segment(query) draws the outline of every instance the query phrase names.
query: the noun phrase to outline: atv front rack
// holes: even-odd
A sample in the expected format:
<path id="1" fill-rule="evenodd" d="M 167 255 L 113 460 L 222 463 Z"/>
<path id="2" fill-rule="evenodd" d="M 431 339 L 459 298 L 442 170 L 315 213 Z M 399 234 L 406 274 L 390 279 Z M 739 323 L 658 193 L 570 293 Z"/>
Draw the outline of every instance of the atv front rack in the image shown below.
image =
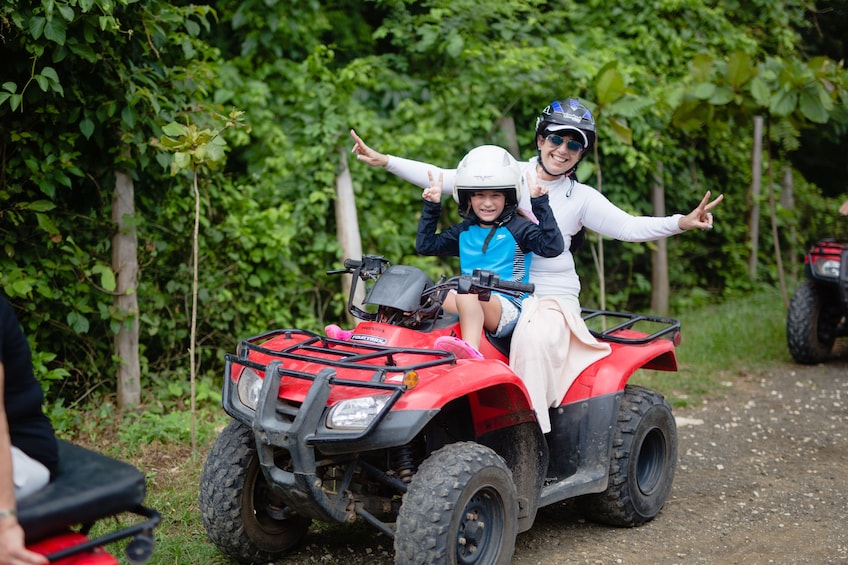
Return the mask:
<path id="1" fill-rule="evenodd" d="M 589 327 L 590 333 L 597 339 L 613 343 L 638 345 L 648 343 L 668 335 L 670 340 L 677 344 L 680 338 L 680 323 L 677 319 L 623 312 L 618 312 L 602 310 L 582 309 L 582 317 Z M 596 329 L 592 327 L 592 322 L 599 322 L 602 326 L 606 325 L 607 318 L 621 319 L 625 321 L 608 328 Z M 634 330 L 637 324 L 648 325 L 654 330 L 646 332 Z"/>
<path id="2" fill-rule="evenodd" d="M 286 437 L 268 437 L 268 442 L 297 450 L 296 442 L 291 441 L 301 429 L 304 441 L 308 445 L 359 441 L 371 435 L 407 388 L 406 377 L 417 378 L 416 373 L 424 369 L 454 363 L 457 359 L 452 353 L 439 350 L 391 347 L 327 338 L 305 330 L 284 329 L 273 331 L 242 341 L 236 355 L 225 354 L 225 373 L 224 408 L 232 416 L 249 425 L 254 418 L 271 436 L 280 433 Z M 331 430 L 321 425 L 320 418 L 332 390 L 338 387 L 343 387 L 389 393 L 389 398 L 377 417 L 364 429 L 357 432 Z M 235 391 L 234 367 L 245 367 L 264 374 L 262 389 L 255 414 L 246 412 L 238 403 Z M 302 386 L 306 393 L 302 402 L 280 399 L 278 393 L 283 379 L 293 386 Z"/>
<path id="3" fill-rule="evenodd" d="M 239 363 L 249 364 L 248 357 L 250 350 L 281 361 L 298 361 L 306 363 L 319 363 L 328 367 L 358 371 L 366 370 L 375 372 L 370 382 L 384 382 L 390 373 L 402 373 L 450 363 L 456 360 L 455 356 L 449 352 L 438 350 L 394 347 L 375 345 L 359 341 L 343 341 L 321 336 L 310 331 L 294 329 L 279 329 L 242 341 L 239 345 L 237 357 L 227 353 L 227 357 L 238 359 Z M 278 336 L 282 336 L 292 339 L 302 335 L 303 340 L 296 340 L 289 346 L 278 348 L 268 348 L 261 345 Z M 399 365 L 397 360 L 404 357 L 421 358 L 425 360 Z M 295 371 L 292 375 L 307 378 L 314 375 L 302 374 Z"/>

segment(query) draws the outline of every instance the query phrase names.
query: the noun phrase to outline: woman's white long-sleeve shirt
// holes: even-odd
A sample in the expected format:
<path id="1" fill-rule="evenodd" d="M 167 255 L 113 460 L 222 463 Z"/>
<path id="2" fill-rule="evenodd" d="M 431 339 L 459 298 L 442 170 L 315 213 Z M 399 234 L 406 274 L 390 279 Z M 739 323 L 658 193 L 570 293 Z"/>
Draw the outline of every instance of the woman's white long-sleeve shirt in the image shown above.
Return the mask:
<path id="1" fill-rule="evenodd" d="M 562 177 L 554 181 L 536 180 L 536 157 L 522 164 L 520 207 L 530 211 L 530 198 L 529 189 L 526 185 L 525 174 L 529 172 L 530 182 L 537 182 L 548 187 L 549 202 L 565 242 L 566 251 L 553 258 L 535 257 L 530 268 L 530 280 L 535 286 L 535 295 L 579 296 L 580 281 L 576 271 L 573 256 L 568 250 L 571 239 L 583 226 L 605 236 L 624 241 L 638 242 L 654 240 L 682 233 L 678 224 L 681 214 L 663 217 L 643 216 L 633 216 L 613 204 L 601 193 L 590 186 Z M 443 192 L 452 193 L 456 169 L 442 169 L 423 162 L 390 156 L 385 170 L 411 183 L 424 188 L 429 186 L 428 171 L 435 175 L 443 174 Z"/>

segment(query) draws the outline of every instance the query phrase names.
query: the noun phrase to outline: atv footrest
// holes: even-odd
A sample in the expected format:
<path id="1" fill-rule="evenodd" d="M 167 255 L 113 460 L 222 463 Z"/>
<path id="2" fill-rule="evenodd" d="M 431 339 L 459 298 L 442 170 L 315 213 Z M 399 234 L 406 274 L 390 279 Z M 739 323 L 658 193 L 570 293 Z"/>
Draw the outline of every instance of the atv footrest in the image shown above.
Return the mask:
<path id="1" fill-rule="evenodd" d="M 27 544 L 76 526 L 89 527 L 98 520 L 124 512 L 130 512 L 153 519 L 146 529 L 151 529 L 160 520 L 157 513 L 142 506 L 146 492 L 145 476 L 133 466 L 79 446 L 59 440 L 59 469 L 52 481 L 44 488 L 18 502 L 18 518 L 26 534 Z M 131 532 L 121 537 L 127 537 L 135 534 Z"/>

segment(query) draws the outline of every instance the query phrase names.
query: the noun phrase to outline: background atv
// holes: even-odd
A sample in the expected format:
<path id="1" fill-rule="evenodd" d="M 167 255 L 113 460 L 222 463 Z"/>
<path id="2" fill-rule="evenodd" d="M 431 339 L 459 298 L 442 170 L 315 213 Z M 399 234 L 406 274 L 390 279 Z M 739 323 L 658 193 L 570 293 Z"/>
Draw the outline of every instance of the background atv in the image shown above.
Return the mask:
<path id="1" fill-rule="evenodd" d="M 509 564 L 517 533 L 530 529 L 539 507 L 577 496 L 588 517 L 618 526 L 635 526 L 653 519 L 664 505 L 672 485 L 677 456 L 677 433 L 670 407 L 661 394 L 625 383 L 638 368 L 676 370 L 675 344 L 679 335 L 678 321 L 616 312 L 584 311 L 589 327 L 614 324 L 592 332 L 611 343 L 612 354 L 583 371 L 558 407 L 550 410 L 553 431 L 543 436 L 522 380 L 508 368 L 506 344 L 484 339 L 481 344 L 482 360 L 457 359 L 450 353 L 431 349 L 436 337 L 459 333 L 458 318 L 442 313 L 441 304 L 450 288 L 488 298 L 492 291 L 530 291 L 532 286 L 500 280 L 484 270 L 434 283 L 416 267 L 389 264 L 383 257 L 367 256 L 360 261 L 347 260 L 341 272 L 355 275 L 347 308 L 362 321 L 349 341 L 333 340 L 305 330 L 281 329 L 245 340 L 225 360 L 223 407 L 233 419 L 218 437 L 207 458 L 201 478 L 199 501 L 206 533 L 222 552 L 243 563 L 262 563 L 278 559 L 302 540 L 312 520 L 346 523 L 363 520 L 394 540 L 395 563 L 450 563 Z M 358 280 L 370 286 L 362 308 L 353 302 Z M 651 334 L 632 329 L 637 323 L 655 329 Z"/>
<path id="2" fill-rule="evenodd" d="M 159 513 L 143 505 L 146 491 L 146 477 L 133 466 L 67 442 L 59 440 L 59 470 L 46 487 L 18 502 L 18 519 L 25 532 L 28 549 L 46 556 L 50 562 L 59 565 L 119 565 L 119 560 L 102 547 L 125 538 L 133 538 L 124 551 L 130 563 L 143 564 L 152 557 L 154 546 L 153 530 L 160 520 Z M 87 538 L 88 532 L 96 522 L 127 513 L 137 516 L 134 524 L 116 529 L 95 539 Z"/>
<path id="3" fill-rule="evenodd" d="M 805 278 L 793 294 L 788 311 L 786 325 L 787 345 L 792 356 L 797 363 L 814 364 L 826 360 L 830 355 L 836 339 L 848 335 L 848 325 L 845 320 L 848 315 L 848 241 L 832 239 L 824 239 L 813 245 L 805 257 Z"/>

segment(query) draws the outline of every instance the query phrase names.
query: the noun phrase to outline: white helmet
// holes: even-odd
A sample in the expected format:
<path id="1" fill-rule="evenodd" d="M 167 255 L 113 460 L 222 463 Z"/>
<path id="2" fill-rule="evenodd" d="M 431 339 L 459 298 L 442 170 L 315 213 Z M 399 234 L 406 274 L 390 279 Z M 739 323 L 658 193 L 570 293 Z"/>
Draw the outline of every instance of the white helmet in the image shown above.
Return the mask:
<path id="1" fill-rule="evenodd" d="M 520 166 L 513 156 L 504 148 L 492 145 L 483 145 L 473 149 L 466 154 L 457 166 L 453 192 L 454 200 L 458 202 L 460 215 L 466 217 L 470 214 L 469 197 L 472 192 L 482 190 L 496 190 L 506 193 L 506 203 L 503 216 L 512 213 L 517 206 L 520 199 Z"/>

